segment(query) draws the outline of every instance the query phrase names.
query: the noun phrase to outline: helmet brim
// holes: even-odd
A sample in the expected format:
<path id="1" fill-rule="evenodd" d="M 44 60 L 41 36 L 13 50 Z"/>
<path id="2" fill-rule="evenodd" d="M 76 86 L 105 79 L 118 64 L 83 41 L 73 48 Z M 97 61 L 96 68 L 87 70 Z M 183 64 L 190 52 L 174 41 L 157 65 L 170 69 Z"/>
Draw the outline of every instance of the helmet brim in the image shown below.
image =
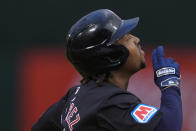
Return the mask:
<path id="1" fill-rule="evenodd" d="M 109 45 L 113 44 L 116 40 L 118 40 L 124 36 L 124 35 L 128 33 L 136 27 L 139 21 L 139 17 L 135 17 L 137 18 L 134 18 L 126 20 L 122 20 L 122 22 L 118 30 L 113 34 L 109 43 L 107 44 Z"/>

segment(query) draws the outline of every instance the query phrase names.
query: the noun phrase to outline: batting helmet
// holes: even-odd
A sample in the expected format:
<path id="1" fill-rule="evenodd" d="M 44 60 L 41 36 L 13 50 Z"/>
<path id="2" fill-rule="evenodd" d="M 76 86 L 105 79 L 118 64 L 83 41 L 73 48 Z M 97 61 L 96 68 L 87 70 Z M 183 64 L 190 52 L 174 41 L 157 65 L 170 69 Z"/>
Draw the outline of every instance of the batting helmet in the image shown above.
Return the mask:
<path id="1" fill-rule="evenodd" d="M 113 12 L 107 9 L 101 9 L 92 12 L 83 17 L 77 22 L 73 25 L 68 33 L 66 41 L 66 55 L 69 60 L 81 74 L 89 76 L 103 73 L 118 69 L 121 66 L 125 63 L 128 57 L 129 53 L 127 48 L 119 44 L 114 44 L 116 40 L 120 39 L 122 37 L 126 34 L 130 32 L 137 24 L 139 20 L 139 17 L 127 20 L 123 20 Z"/>

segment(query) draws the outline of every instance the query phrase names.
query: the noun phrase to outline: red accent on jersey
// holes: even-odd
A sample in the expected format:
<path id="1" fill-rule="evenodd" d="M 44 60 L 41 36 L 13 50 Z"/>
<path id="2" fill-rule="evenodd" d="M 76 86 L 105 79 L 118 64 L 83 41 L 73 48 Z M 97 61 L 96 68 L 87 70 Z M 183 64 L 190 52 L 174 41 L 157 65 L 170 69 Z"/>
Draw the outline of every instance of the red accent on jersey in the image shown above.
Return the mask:
<path id="1" fill-rule="evenodd" d="M 70 113 L 74 106 L 74 104 L 73 102 L 70 106 L 68 113 L 66 117 L 67 124 L 68 123 L 70 123 Z"/>

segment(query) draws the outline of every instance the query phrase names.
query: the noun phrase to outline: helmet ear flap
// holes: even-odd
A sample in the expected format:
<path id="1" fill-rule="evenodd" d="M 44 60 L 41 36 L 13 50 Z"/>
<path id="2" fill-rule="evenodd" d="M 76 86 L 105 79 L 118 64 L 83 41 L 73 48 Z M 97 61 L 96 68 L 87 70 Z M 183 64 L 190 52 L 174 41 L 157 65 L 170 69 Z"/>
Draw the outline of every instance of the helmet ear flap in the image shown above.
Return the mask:
<path id="1" fill-rule="evenodd" d="M 123 65 L 126 61 L 129 55 L 129 50 L 125 47 L 122 45 L 118 45 L 112 44 L 114 45 L 110 45 L 111 52 L 106 56 L 106 58 L 108 61 L 108 62 L 112 64 L 112 63 L 120 65 Z"/>

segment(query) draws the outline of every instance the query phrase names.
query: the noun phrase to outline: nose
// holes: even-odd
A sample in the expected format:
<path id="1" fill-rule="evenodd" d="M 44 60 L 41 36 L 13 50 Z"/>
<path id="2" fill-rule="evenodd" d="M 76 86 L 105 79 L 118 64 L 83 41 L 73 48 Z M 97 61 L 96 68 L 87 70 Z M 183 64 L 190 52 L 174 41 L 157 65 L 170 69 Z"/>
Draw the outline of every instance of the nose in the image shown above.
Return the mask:
<path id="1" fill-rule="evenodd" d="M 140 41 L 141 40 L 137 37 L 131 34 L 127 34 L 128 37 L 133 39 L 135 41 L 133 42 L 139 43 Z"/>
<path id="2" fill-rule="evenodd" d="M 137 37 L 135 37 L 137 44 L 140 43 L 140 39 Z"/>
<path id="3" fill-rule="evenodd" d="M 132 36 L 133 38 L 133 40 L 135 44 L 139 44 L 140 43 L 140 39 L 138 37 L 134 36 Z"/>

